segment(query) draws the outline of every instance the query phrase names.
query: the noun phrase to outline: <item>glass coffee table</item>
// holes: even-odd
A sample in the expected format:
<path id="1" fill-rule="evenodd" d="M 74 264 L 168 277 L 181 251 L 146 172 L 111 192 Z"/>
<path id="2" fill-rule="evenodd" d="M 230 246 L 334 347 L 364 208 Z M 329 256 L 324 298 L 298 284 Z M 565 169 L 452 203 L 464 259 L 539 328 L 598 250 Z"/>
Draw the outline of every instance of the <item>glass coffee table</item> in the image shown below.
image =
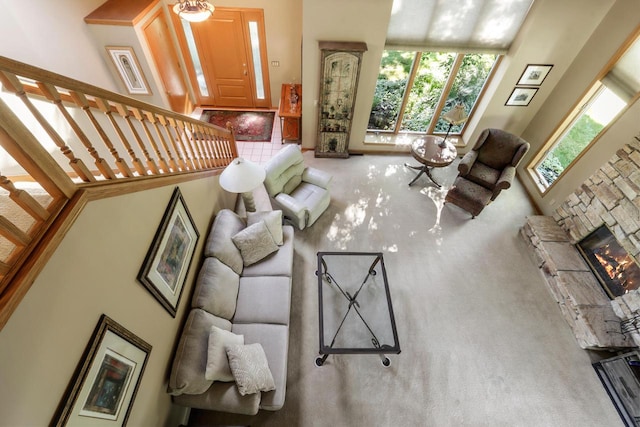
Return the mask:
<path id="1" fill-rule="evenodd" d="M 400 354 L 400 348 L 385 267 L 382 253 L 348 252 L 318 252 L 317 257 L 317 269 L 319 300 L 319 332 L 320 356 L 315 359 L 316 366 L 322 366 L 330 354 L 378 354 L 384 366 L 390 366 L 390 359 L 384 354 Z"/>

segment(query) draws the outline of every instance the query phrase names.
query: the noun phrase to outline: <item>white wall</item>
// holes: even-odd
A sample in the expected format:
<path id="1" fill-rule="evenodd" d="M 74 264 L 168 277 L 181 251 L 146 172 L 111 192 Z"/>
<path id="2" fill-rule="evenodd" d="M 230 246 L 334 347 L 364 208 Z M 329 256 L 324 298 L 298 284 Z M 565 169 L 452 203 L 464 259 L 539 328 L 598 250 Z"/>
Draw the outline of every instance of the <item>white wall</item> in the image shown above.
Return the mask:
<path id="1" fill-rule="evenodd" d="M 82 356 L 100 316 L 104 313 L 153 346 L 128 423 L 132 426 L 163 426 L 172 413 L 181 410 L 172 405 L 166 387 L 173 354 L 181 325 L 189 306 L 195 278 L 200 265 L 202 249 L 213 216 L 220 208 L 234 206 L 230 196 L 220 190 L 217 177 L 179 184 L 187 206 L 200 233 L 200 237 L 175 318 L 170 315 L 136 278 L 173 191 L 172 186 L 90 202 L 63 240 L 14 313 L 0 333 L 0 426 L 44 426 L 49 424 Z"/>
<path id="2" fill-rule="evenodd" d="M 117 90 L 112 77 L 104 65 L 99 52 L 95 48 L 91 40 L 88 28 L 84 22 L 83 18 L 105 1 L 103 0 L 24 0 L 18 1 L 0 0 L 0 55 L 32 65 L 113 91 Z"/>

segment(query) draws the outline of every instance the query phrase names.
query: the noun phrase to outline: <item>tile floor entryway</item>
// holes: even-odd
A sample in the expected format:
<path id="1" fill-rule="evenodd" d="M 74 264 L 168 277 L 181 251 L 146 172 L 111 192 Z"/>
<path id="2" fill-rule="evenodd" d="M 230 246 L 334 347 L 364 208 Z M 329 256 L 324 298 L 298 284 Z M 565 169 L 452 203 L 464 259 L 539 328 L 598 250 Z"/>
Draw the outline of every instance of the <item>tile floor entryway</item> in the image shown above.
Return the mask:
<path id="1" fill-rule="evenodd" d="M 263 164 L 282 148 L 284 144 L 282 143 L 281 136 L 280 120 L 277 111 L 275 111 L 275 115 L 271 142 L 257 142 L 237 141 L 238 151 L 238 156 L 259 164 Z M 202 116 L 202 108 L 197 107 L 191 115 L 191 117 L 198 119 Z"/>
<path id="2" fill-rule="evenodd" d="M 255 142 L 237 141 L 239 156 L 245 159 L 262 165 L 283 147 L 281 138 L 280 119 L 276 112 L 272 134 L 272 138 L 270 142 Z"/>

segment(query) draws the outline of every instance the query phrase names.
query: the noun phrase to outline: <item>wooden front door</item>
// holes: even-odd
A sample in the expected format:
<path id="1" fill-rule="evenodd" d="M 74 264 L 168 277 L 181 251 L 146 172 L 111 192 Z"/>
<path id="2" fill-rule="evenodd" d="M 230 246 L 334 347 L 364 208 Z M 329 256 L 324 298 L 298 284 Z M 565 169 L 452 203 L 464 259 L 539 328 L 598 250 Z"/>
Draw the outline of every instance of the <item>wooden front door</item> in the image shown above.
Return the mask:
<path id="1" fill-rule="evenodd" d="M 206 91 L 194 90 L 198 105 L 208 105 L 218 107 L 254 108 L 271 106 L 269 86 L 263 11 L 259 9 L 242 9 L 217 7 L 212 16 L 204 22 L 188 24 L 180 21 L 177 26 L 181 45 L 188 60 L 192 80 L 201 86 L 203 81 L 206 85 Z M 194 39 L 191 47 L 187 41 L 189 31 Z M 201 70 L 196 70 L 193 64 L 198 64 Z M 255 45 L 257 39 L 257 46 L 252 46 L 252 40 Z"/>
<path id="2" fill-rule="evenodd" d="M 211 18 L 200 25 L 192 25 L 197 48 L 200 56 L 207 80 L 212 86 L 214 101 L 217 106 L 238 107 L 253 106 L 252 94 L 253 90 L 251 79 L 249 75 L 249 63 L 243 29 L 241 13 L 237 11 L 222 11 L 216 10 Z"/>
<path id="3" fill-rule="evenodd" d="M 189 114 L 192 110 L 192 104 L 188 94 L 187 85 L 182 69 L 179 62 L 177 52 L 171 39 L 168 24 L 164 13 L 161 9 L 143 28 L 144 34 L 163 85 L 171 110 L 184 114 Z"/>

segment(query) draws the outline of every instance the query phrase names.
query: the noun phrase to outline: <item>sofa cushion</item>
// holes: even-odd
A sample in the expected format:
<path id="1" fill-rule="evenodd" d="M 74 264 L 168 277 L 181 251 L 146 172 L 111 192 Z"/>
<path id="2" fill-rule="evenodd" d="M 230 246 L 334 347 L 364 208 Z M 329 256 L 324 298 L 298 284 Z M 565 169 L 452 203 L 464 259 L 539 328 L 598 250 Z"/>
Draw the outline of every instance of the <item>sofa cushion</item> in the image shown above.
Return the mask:
<path id="1" fill-rule="evenodd" d="M 234 324 L 232 328 L 233 333 L 245 335 L 245 344 L 257 343 L 261 344 L 267 357 L 268 364 L 274 380 L 275 390 L 261 393 L 260 408 L 273 411 L 281 409 L 284 403 L 286 391 L 288 347 L 289 339 L 289 328 L 283 325 L 261 324 Z"/>
<path id="2" fill-rule="evenodd" d="M 240 251 L 244 266 L 248 266 L 254 264 L 279 249 L 263 220 L 240 231 L 232 237 L 232 241 Z"/>
<path id="3" fill-rule="evenodd" d="M 233 381 L 234 377 L 231 371 L 227 357 L 226 348 L 229 345 L 244 344 L 244 337 L 241 335 L 237 335 L 229 331 L 221 329 L 212 325 L 210 332 L 208 342 L 208 349 L 207 362 L 205 376 L 206 380 L 219 381 Z"/>
<path id="4" fill-rule="evenodd" d="M 282 210 L 273 210 L 271 211 L 247 212 L 247 226 L 250 226 L 262 220 L 264 221 L 276 244 L 280 246 L 283 244 L 283 234 L 282 227 L 283 225 Z"/>
<path id="5" fill-rule="evenodd" d="M 205 378 L 208 350 L 208 338 L 212 325 L 225 330 L 231 330 L 231 324 L 228 320 L 217 317 L 200 309 L 192 309 L 190 312 L 181 335 L 174 359 L 168 385 L 168 392 L 173 395 L 188 394 L 197 394 L 204 393 L 214 382 Z"/>
<path id="6" fill-rule="evenodd" d="M 237 308 L 235 315 L 233 319 L 233 323 L 268 323 L 288 325 L 289 321 L 290 311 L 291 279 L 283 276 L 265 276 L 261 277 L 241 277 Z"/>
<path id="7" fill-rule="evenodd" d="M 284 276 L 291 277 L 292 273 L 294 241 L 294 228 L 288 224 L 283 227 L 283 245 L 279 247 L 278 251 L 273 253 L 259 262 L 255 264 L 245 267 L 242 274 L 243 277 L 270 276 Z"/>
<path id="8" fill-rule="evenodd" d="M 236 272 L 216 258 L 212 257 L 207 257 L 204 261 L 198 276 L 192 300 L 192 308 L 201 308 L 210 313 L 228 320 L 231 320 L 235 312 L 240 277 Z"/>
<path id="9" fill-rule="evenodd" d="M 231 210 L 227 209 L 223 209 L 218 212 L 215 218 L 204 248 L 204 253 L 205 257 L 215 257 L 231 268 L 238 274 L 242 274 L 243 264 L 242 256 L 239 251 L 230 238 L 246 227 L 244 220 Z"/>
<path id="10" fill-rule="evenodd" d="M 241 344 L 231 345 L 227 346 L 227 354 L 230 367 L 241 395 L 251 394 L 261 392 L 267 392 L 275 389 L 274 379 L 269 368 L 267 359 L 264 351 L 262 347 L 259 343 L 245 345 Z"/>

